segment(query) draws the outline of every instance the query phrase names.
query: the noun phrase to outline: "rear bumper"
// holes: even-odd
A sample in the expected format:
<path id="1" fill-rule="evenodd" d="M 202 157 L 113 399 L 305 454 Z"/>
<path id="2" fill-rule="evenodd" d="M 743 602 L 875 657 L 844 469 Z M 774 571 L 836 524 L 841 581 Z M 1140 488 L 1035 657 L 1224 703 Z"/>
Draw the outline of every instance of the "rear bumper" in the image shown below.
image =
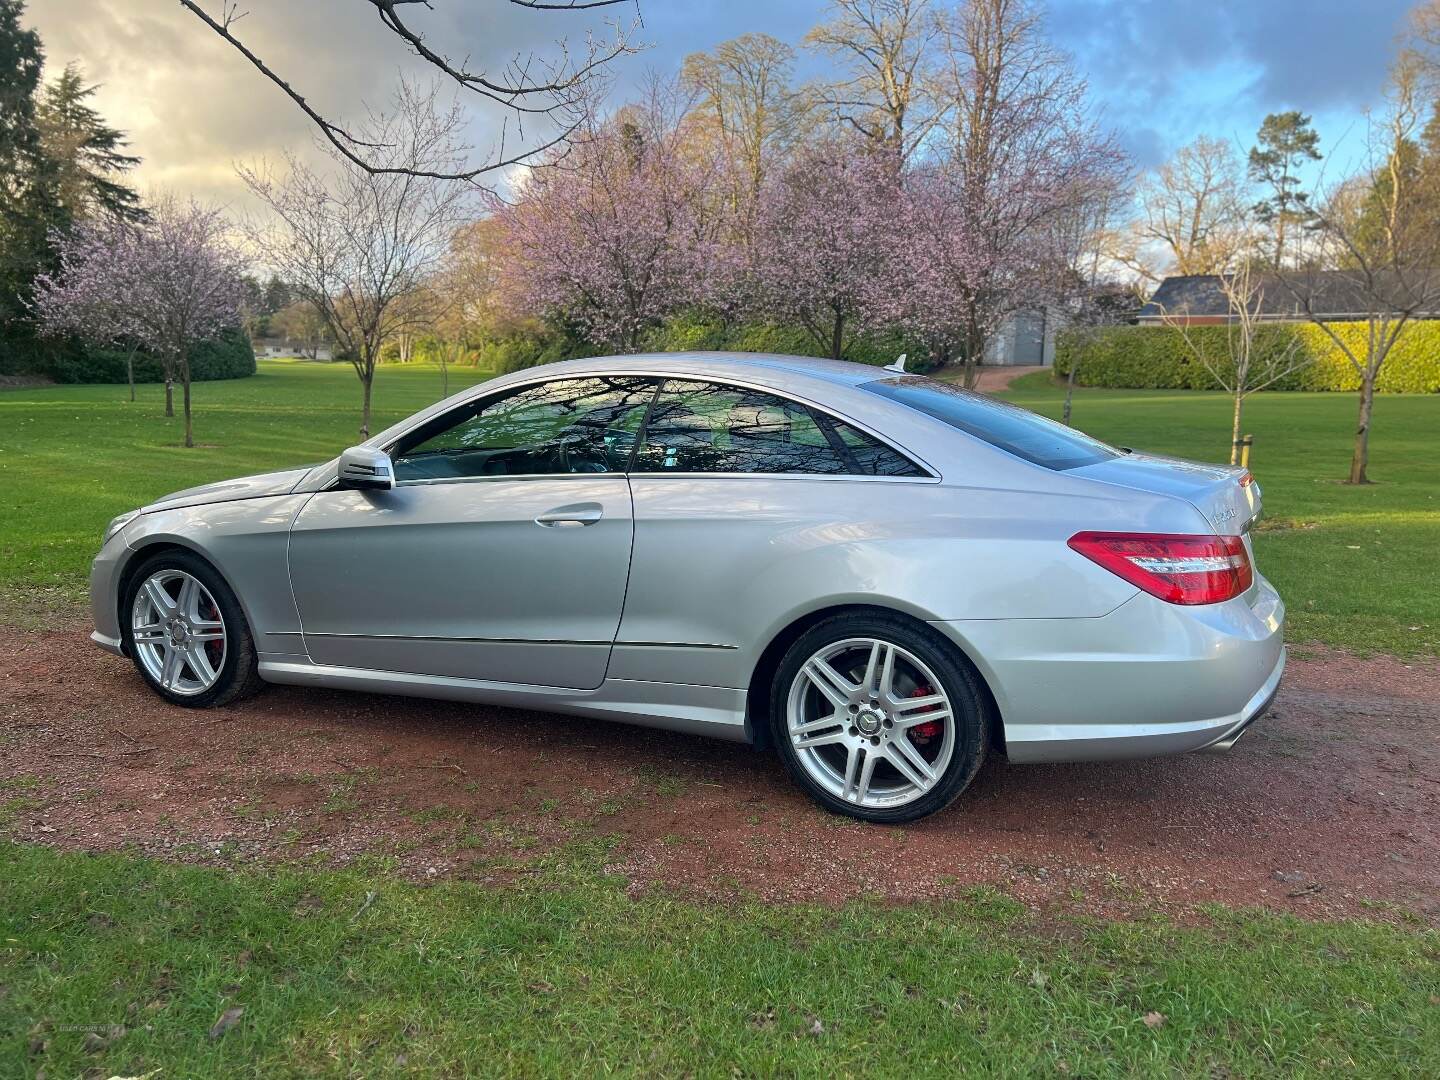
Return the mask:
<path id="1" fill-rule="evenodd" d="M 990 684 L 1002 717 L 1007 757 L 1019 763 L 1125 759 L 1229 748 L 1272 703 L 1285 668 L 1283 603 L 1268 582 L 1260 578 L 1244 598 L 1204 607 L 1179 607 L 1140 593 L 1106 616 L 1096 619 L 978 621 L 935 624 L 968 652 Z"/>

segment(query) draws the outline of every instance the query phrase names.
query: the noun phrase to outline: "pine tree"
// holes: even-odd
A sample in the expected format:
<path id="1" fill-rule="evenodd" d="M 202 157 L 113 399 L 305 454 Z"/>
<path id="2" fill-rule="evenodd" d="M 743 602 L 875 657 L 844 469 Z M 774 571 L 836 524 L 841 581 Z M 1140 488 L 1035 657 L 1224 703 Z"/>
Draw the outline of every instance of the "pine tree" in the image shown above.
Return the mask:
<path id="1" fill-rule="evenodd" d="M 1249 151 L 1248 170 L 1250 179 L 1267 187 L 1270 193 L 1253 207 L 1258 221 L 1273 228 L 1275 237 L 1274 264 L 1277 269 L 1284 265 L 1287 225 L 1303 221 L 1309 196 L 1302 188 L 1299 172 L 1306 162 L 1320 159 L 1318 134 L 1311 126 L 1311 118 L 1297 110 L 1266 115 L 1257 136 L 1258 144 Z"/>
<path id="2" fill-rule="evenodd" d="M 26 336 L 29 288 L 35 272 L 48 251 L 47 230 L 57 211 L 49 187 L 43 181 L 35 103 L 44 57 L 39 35 L 20 24 L 25 8 L 24 0 L 0 0 L 0 337 Z"/>
<path id="3" fill-rule="evenodd" d="M 70 63 L 56 80 L 45 86 L 34 111 L 42 155 L 52 173 L 58 199 L 71 219 L 82 220 L 101 213 L 132 220 L 145 216 L 137 193 L 115 178 L 135 167 L 141 159 L 123 152 L 127 142 L 123 133 L 107 125 L 101 116 L 87 103 L 98 87 L 86 86 L 78 63 Z"/>
<path id="4" fill-rule="evenodd" d="M 38 134 L 35 121 L 35 98 L 43 64 L 43 51 L 38 34 L 19 25 L 25 6 L 23 0 L 0 0 L 0 188 L 8 200 L 13 197 L 20 178 L 28 172 L 38 145 Z"/>

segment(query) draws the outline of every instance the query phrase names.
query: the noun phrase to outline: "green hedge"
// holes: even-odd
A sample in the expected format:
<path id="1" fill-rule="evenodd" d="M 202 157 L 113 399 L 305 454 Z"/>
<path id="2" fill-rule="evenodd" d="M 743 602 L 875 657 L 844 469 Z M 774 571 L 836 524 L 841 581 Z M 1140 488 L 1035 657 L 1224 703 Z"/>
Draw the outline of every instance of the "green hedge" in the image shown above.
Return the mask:
<path id="1" fill-rule="evenodd" d="M 88 348 L 78 341 L 19 337 L 0 339 L 0 374 L 43 375 L 64 383 L 126 383 L 126 355 L 123 350 Z M 256 372 L 255 356 L 248 340 L 239 330 L 225 332 L 217 339 L 195 346 L 190 357 L 192 379 L 200 381 L 246 377 Z M 143 352 L 134 356 L 136 382 L 163 382 L 163 367 L 157 359 Z"/>
<path id="2" fill-rule="evenodd" d="M 647 333 L 641 343 L 642 352 L 727 351 L 815 356 L 824 355 L 804 328 L 766 323 L 726 324 L 698 313 L 675 316 Z M 467 361 L 500 374 L 562 360 L 606 354 L 611 350 L 588 342 L 571 326 L 548 325 L 533 327 L 483 344 L 470 351 Z M 895 333 L 881 333 L 856 337 L 847 353 L 846 359 L 879 366 L 892 363 L 901 352 L 910 354 L 909 370 L 924 370 L 924 346 Z"/>
<path id="3" fill-rule="evenodd" d="M 661 352 L 694 351 L 733 351 L 819 357 L 828 355 L 803 327 L 769 323 L 742 323 L 729 326 L 699 315 L 683 315 L 671 319 L 648 335 L 644 345 L 646 351 Z M 910 359 L 906 366 L 912 371 L 923 370 L 926 351 L 923 345 L 898 332 L 881 332 L 854 336 L 846 351 L 845 359 L 877 366 L 893 363 L 901 353 L 907 353 Z"/>
<path id="4" fill-rule="evenodd" d="M 1061 377 L 1068 375 L 1071 363 L 1077 363 L 1076 382 L 1085 386 L 1158 389 L 1214 389 L 1215 381 L 1177 328 L 1159 326 L 1120 326 L 1095 329 L 1071 329 L 1057 336 L 1055 371 Z M 1354 391 L 1360 386 L 1359 373 L 1324 329 L 1311 323 L 1260 326 L 1254 346 L 1258 353 L 1286 350 L 1297 337 L 1313 363 L 1275 384 L 1274 389 L 1293 390 Z M 1377 387 L 1384 392 L 1440 393 L 1440 321 L 1427 320 L 1407 326 L 1382 367 Z M 1227 356 L 1229 329 L 1224 326 L 1201 326 L 1188 329 L 1195 347 L 1218 359 Z M 1368 331 L 1365 323 L 1336 323 L 1329 326 L 1360 354 Z"/>
<path id="5" fill-rule="evenodd" d="M 207 381 L 247 377 L 256 374 L 256 361 L 249 339 L 236 329 L 225 333 L 219 338 L 201 343 L 192 348 L 189 358 L 192 381 Z M 46 373 L 61 383 L 123 383 L 127 381 L 125 351 L 109 349 L 85 349 L 76 347 L 61 353 L 52 360 Z M 165 370 L 158 358 L 138 351 L 134 358 L 135 382 L 163 382 Z"/>

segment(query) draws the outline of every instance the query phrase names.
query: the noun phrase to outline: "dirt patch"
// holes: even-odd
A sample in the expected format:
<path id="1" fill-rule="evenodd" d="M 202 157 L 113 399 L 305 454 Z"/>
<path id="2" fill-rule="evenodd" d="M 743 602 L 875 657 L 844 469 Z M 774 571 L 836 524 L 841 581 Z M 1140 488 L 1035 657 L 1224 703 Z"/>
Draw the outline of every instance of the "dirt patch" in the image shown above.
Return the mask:
<path id="1" fill-rule="evenodd" d="M 985 393 L 997 393 L 1007 389 L 1016 379 L 1034 372 L 1051 370 L 1048 365 L 1029 365 L 989 366 L 981 365 L 977 373 L 976 390 Z"/>
<path id="2" fill-rule="evenodd" d="M 1015 766 L 993 759 L 952 810 L 905 828 L 867 827 L 822 813 L 795 790 L 772 754 L 680 735 L 505 709 L 277 687 L 234 709 L 200 713 L 166 705 L 148 691 L 128 663 L 93 649 L 79 626 L 62 630 L 0 629 L 0 831 L 18 839 L 83 850 L 134 850 L 197 862 L 316 858 L 340 863 L 375 855 L 409 876 L 506 881 L 557 858 L 593 857 L 629 878 L 634 888 L 833 902 L 860 895 L 897 900 L 950 895 L 972 884 L 994 885 L 1028 903 L 1112 914 L 1194 910 L 1202 903 L 1255 904 L 1317 917 L 1350 914 L 1440 922 L 1440 665 L 1315 652 L 1293 662 L 1275 709 L 1227 755 L 1065 766 Z"/>

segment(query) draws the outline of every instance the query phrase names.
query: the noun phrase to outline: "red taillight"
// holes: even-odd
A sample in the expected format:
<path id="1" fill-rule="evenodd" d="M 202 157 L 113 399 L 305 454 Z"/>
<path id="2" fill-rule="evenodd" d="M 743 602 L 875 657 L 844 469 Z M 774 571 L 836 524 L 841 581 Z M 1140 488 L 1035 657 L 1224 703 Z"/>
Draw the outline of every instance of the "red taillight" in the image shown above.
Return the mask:
<path id="1" fill-rule="evenodd" d="M 1148 593 L 1170 603 L 1182 605 L 1205 605 L 1229 600 L 1247 591 L 1254 575 L 1242 538 L 1235 536 L 1213 536 L 1098 532 L 1081 532 L 1069 539 L 1069 547 Z"/>

